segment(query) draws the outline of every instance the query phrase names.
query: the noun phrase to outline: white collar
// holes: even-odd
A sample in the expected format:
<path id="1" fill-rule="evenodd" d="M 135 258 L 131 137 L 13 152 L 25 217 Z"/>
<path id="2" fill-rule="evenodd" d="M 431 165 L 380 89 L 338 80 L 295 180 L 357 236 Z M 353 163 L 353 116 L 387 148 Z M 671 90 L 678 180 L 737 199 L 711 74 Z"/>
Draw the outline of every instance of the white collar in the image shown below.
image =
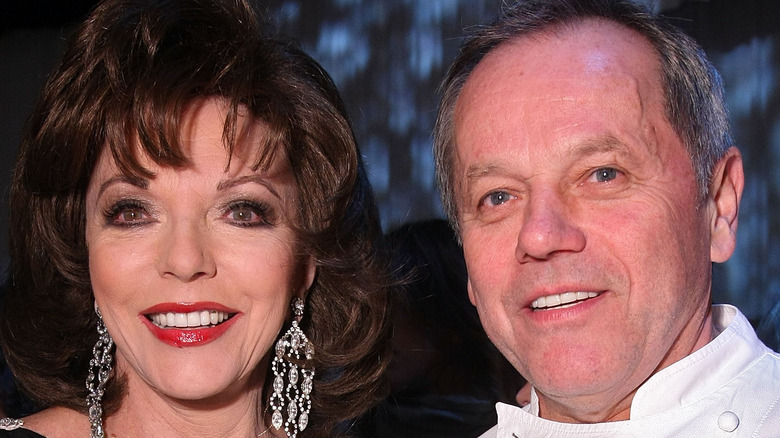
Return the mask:
<path id="1" fill-rule="evenodd" d="M 637 391 L 632 401 L 630 419 L 637 419 L 664 412 L 693 403 L 715 391 L 739 371 L 747 368 L 769 349 L 759 341 L 746 318 L 733 305 L 712 305 L 712 322 L 714 331 L 719 334 L 712 341 L 685 358 L 663 369 L 649 378 Z M 539 401 L 536 392 L 532 387 L 530 403 L 522 409 L 535 416 L 539 415 Z M 742 337 L 746 342 L 731 342 L 735 336 Z M 728 364 L 728 366 L 713 366 L 713 364 Z"/>

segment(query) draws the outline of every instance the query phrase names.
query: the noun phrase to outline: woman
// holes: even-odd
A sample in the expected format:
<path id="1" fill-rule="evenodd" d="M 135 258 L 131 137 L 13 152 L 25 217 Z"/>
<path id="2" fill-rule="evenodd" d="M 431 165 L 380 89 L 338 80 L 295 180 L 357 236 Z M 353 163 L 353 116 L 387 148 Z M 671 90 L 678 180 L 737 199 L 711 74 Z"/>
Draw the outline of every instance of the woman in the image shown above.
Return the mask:
<path id="1" fill-rule="evenodd" d="M 99 6 L 76 32 L 58 69 L 53 73 L 34 112 L 15 167 L 11 195 L 11 287 L 4 299 L 2 334 L 5 357 L 26 392 L 46 409 L 27 418 L 0 423 L 22 436 L 70 437 L 131 436 L 333 436 L 339 423 L 364 411 L 381 395 L 380 376 L 386 365 L 384 274 L 372 260 L 378 227 L 372 198 L 343 105 L 328 75 L 309 57 L 290 44 L 264 35 L 255 14 L 242 0 L 109 0 Z"/>

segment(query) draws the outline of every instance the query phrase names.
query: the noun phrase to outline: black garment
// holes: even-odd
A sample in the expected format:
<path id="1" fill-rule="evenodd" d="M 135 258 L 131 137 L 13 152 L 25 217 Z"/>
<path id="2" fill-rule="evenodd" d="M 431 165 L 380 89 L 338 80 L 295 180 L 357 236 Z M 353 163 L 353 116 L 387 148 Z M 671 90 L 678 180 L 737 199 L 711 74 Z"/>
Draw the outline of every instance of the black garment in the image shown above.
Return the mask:
<path id="1" fill-rule="evenodd" d="M 0 438 L 46 438 L 28 429 L 20 428 L 13 430 L 0 430 Z"/>

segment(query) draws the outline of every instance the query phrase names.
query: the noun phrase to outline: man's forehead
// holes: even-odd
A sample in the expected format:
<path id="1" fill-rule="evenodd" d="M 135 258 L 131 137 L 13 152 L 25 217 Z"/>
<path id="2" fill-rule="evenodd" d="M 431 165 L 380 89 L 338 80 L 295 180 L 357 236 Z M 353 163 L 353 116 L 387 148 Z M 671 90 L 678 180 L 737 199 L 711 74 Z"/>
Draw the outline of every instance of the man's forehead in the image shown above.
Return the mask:
<path id="1" fill-rule="evenodd" d="M 663 123 L 665 119 L 660 101 L 653 103 L 643 97 L 639 86 L 633 78 L 626 76 L 608 82 L 587 84 L 572 78 L 552 78 L 544 84 L 528 88 L 546 89 L 543 93 L 525 92 L 509 83 L 486 90 L 481 93 L 464 94 L 463 104 L 459 106 L 455 116 L 455 133 L 456 156 L 461 157 L 464 152 L 473 159 L 479 159 L 480 155 L 491 155 L 493 147 L 502 149 L 510 143 L 518 153 L 540 150 L 563 142 L 577 144 L 608 136 L 622 138 L 624 133 L 645 130 L 650 123 Z"/>
<path id="2" fill-rule="evenodd" d="M 456 144 L 466 132 L 476 130 L 480 136 L 516 132 L 535 128 L 534 124 L 543 122 L 558 129 L 565 129 L 568 122 L 563 119 L 589 105 L 598 110 L 612 106 L 616 112 L 629 109 L 638 116 L 650 106 L 664 114 L 662 90 L 657 57 L 653 48 L 638 34 L 619 25 L 602 21 L 590 20 L 563 30 L 515 39 L 497 47 L 478 64 L 464 85 L 456 102 L 454 120 Z M 561 124 L 552 123 L 558 117 Z"/>
<path id="3" fill-rule="evenodd" d="M 654 91 L 660 84 L 659 60 L 654 48 L 639 34 L 618 24 L 602 20 L 589 19 L 574 25 L 559 27 L 555 30 L 514 38 L 495 47 L 477 65 L 463 86 L 456 107 L 461 107 L 465 96 L 473 94 L 484 100 L 485 93 L 502 93 L 503 100 L 514 97 L 521 97 L 520 93 L 508 93 L 518 84 L 525 86 L 525 91 L 538 89 L 539 85 L 555 87 L 563 91 L 579 85 L 583 87 L 599 87 L 605 77 L 615 81 L 621 78 L 626 82 L 650 82 Z M 502 91 L 500 84 L 508 84 Z"/>

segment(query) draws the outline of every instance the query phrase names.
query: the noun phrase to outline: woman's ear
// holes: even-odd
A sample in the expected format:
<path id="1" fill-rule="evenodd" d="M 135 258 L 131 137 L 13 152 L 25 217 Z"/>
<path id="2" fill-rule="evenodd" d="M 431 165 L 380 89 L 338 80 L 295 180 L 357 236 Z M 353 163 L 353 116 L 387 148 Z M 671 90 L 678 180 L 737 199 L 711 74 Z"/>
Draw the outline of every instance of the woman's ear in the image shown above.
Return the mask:
<path id="1" fill-rule="evenodd" d="M 713 207 L 711 222 L 711 261 L 720 263 L 726 261 L 732 255 L 736 245 L 736 238 L 739 207 L 744 186 L 744 175 L 741 154 L 737 148 L 731 147 L 721 159 L 717 162 L 713 171 L 708 197 L 708 201 Z"/>
<path id="2" fill-rule="evenodd" d="M 311 287 L 315 278 L 316 274 L 317 266 L 315 260 L 313 256 L 310 255 L 306 257 L 302 257 L 302 265 L 301 272 L 303 280 L 300 290 L 297 296 L 305 300 L 307 292 Z"/>

